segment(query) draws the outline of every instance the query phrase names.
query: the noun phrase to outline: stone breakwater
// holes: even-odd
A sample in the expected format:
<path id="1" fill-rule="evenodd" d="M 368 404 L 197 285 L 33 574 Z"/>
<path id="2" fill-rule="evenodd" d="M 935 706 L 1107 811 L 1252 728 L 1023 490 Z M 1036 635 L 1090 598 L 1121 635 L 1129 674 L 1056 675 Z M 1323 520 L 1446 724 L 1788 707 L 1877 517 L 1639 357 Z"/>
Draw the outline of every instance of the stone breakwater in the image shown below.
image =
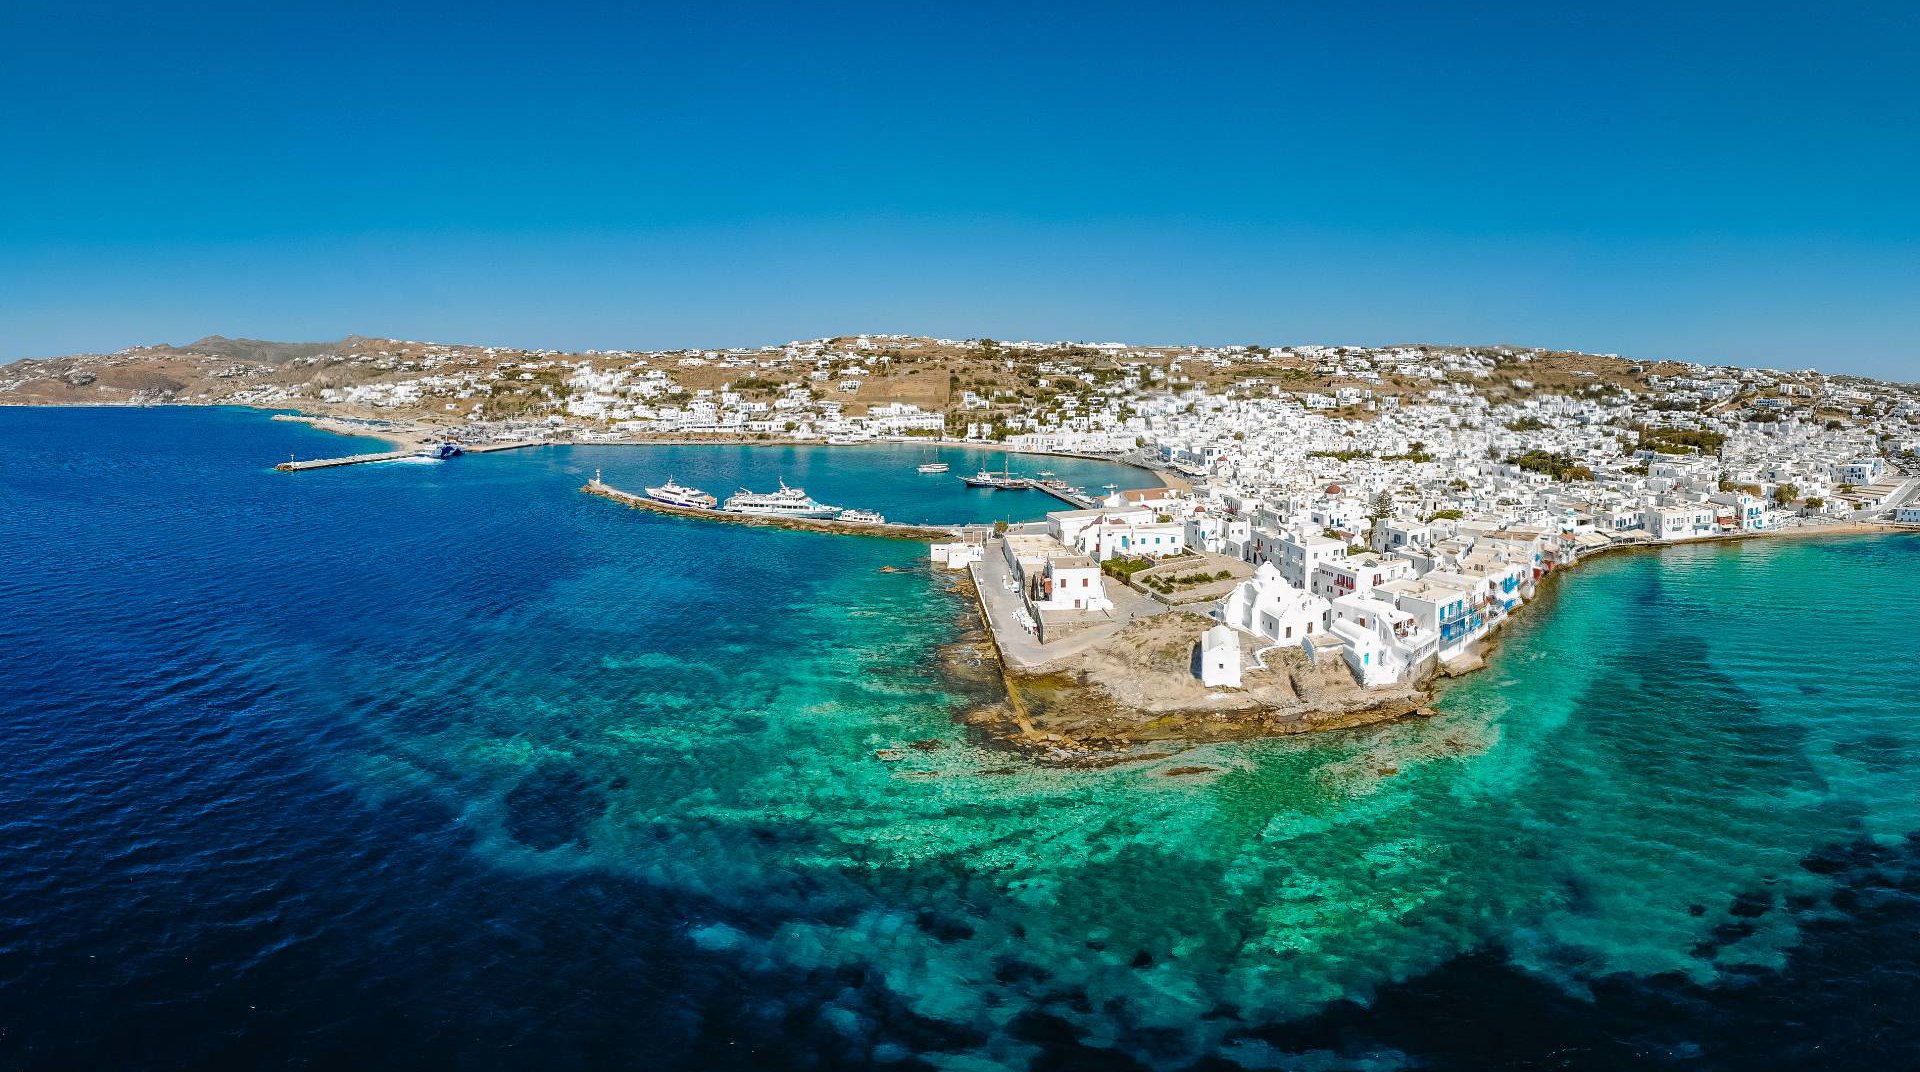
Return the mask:
<path id="1" fill-rule="evenodd" d="M 613 487 L 598 480 L 590 480 L 581 490 L 631 508 L 647 510 L 671 516 L 752 526 L 843 535 L 862 535 L 921 541 L 951 539 L 961 534 L 963 526 L 941 526 L 845 521 L 827 519 L 777 517 L 671 505 Z"/>

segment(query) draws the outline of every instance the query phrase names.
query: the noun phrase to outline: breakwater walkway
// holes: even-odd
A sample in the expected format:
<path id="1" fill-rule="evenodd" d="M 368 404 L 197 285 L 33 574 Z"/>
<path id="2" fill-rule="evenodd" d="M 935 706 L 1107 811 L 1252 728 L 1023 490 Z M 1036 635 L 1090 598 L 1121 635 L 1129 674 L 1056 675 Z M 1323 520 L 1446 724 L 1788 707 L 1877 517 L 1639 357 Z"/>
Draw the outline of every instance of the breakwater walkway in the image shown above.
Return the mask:
<path id="1" fill-rule="evenodd" d="M 915 540 L 946 540 L 961 537 L 968 527 L 959 525 L 920 525 L 885 522 L 858 522 L 819 518 L 798 518 L 758 515 L 667 504 L 608 485 L 595 477 L 580 490 L 626 506 L 671 516 L 765 527 L 846 535 L 860 535 Z"/>
<path id="2" fill-rule="evenodd" d="M 1028 485 L 1031 489 L 1043 492 L 1077 509 L 1086 509 L 1098 505 L 1099 500 L 1082 492 L 1077 492 L 1058 481 L 1043 481 L 1035 480 Z"/>
<path id="3" fill-rule="evenodd" d="M 275 469 L 286 472 L 293 472 L 404 459 L 419 453 L 417 449 L 396 450 L 307 460 L 290 460 L 276 465 Z M 546 444 L 545 440 L 526 440 L 495 443 L 485 443 L 462 447 L 462 454 L 481 454 Z"/>

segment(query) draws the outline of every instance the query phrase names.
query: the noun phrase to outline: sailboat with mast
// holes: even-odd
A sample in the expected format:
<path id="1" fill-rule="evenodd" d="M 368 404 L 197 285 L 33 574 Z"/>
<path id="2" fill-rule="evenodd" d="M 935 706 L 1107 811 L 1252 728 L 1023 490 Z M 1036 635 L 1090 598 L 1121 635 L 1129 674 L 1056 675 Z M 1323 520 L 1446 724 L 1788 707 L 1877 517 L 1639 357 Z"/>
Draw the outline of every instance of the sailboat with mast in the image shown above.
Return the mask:
<path id="1" fill-rule="evenodd" d="M 1023 490 L 1033 487 L 1033 481 L 1026 476 L 1011 474 L 1004 454 L 1002 470 L 997 473 L 983 468 L 975 475 L 961 477 L 962 481 L 970 487 L 992 490 Z"/>

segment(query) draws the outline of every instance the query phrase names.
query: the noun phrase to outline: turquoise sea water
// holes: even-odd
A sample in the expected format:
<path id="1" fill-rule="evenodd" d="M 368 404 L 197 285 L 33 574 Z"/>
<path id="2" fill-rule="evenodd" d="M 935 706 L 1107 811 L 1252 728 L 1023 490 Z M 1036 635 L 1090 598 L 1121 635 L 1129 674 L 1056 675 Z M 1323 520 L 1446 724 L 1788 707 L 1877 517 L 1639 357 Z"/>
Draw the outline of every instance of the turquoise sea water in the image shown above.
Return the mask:
<path id="1" fill-rule="evenodd" d="M 575 490 L 594 467 L 622 486 L 671 474 L 720 493 L 782 475 L 821 498 L 910 520 L 1038 516 L 1052 500 L 976 493 L 911 472 L 917 449 L 568 448 L 286 475 L 269 464 L 351 444 L 244 411 L 0 411 L 0 705 L 9 756 L 0 766 L 0 1056 L 12 1065 L 535 1067 L 1621 1067 L 1892 1067 L 1920 1054 L 1896 1011 L 1919 992 L 1918 723 L 1910 696 L 1920 653 L 1901 609 L 1920 597 L 1920 541 L 1880 537 L 1701 546 L 1585 563 L 1509 629 L 1490 668 L 1447 689 L 1437 718 L 1355 734 L 1201 747 L 1157 763 L 1095 772 L 1036 769 L 969 738 L 952 720 L 968 701 L 931 669 L 966 605 L 918 566 L 921 545 L 703 524 L 619 509 Z M 1049 459 L 1072 482 L 1139 484 L 1137 471 Z M 1220 767 L 1214 776 L 1167 778 L 1174 765 Z"/>

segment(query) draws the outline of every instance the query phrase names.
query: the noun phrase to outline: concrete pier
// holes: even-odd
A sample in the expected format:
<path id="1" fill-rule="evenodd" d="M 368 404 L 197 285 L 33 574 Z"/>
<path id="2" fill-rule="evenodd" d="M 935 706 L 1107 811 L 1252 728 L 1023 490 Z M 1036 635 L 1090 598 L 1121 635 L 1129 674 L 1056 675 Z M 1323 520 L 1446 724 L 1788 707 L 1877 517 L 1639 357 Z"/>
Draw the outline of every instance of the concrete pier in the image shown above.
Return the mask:
<path id="1" fill-rule="evenodd" d="M 403 459 L 415 455 L 420 448 L 360 454 L 327 458 L 282 462 L 275 466 L 278 471 L 293 472 Z M 481 454 L 546 444 L 544 440 L 529 440 L 498 443 L 485 443 L 462 447 L 463 454 Z"/>
<path id="2" fill-rule="evenodd" d="M 713 509 L 675 506 L 615 488 L 595 478 L 580 490 L 629 507 L 674 516 L 755 526 L 837 534 L 874 536 L 921 541 L 951 539 L 961 534 L 964 526 L 917 525 L 893 523 L 847 522 L 833 519 L 795 518 L 749 514 Z"/>
<path id="3" fill-rule="evenodd" d="M 1097 505 L 1098 500 L 1090 495 L 1077 495 L 1065 488 L 1052 486 L 1047 483 L 1035 480 L 1030 484 L 1032 488 L 1048 494 L 1064 502 L 1077 509 L 1087 509 Z"/>
<path id="4" fill-rule="evenodd" d="M 414 450 L 397 450 L 391 451 L 353 455 L 329 458 L 282 462 L 275 466 L 278 471 L 292 472 L 384 461 L 398 460 L 414 455 Z"/>

